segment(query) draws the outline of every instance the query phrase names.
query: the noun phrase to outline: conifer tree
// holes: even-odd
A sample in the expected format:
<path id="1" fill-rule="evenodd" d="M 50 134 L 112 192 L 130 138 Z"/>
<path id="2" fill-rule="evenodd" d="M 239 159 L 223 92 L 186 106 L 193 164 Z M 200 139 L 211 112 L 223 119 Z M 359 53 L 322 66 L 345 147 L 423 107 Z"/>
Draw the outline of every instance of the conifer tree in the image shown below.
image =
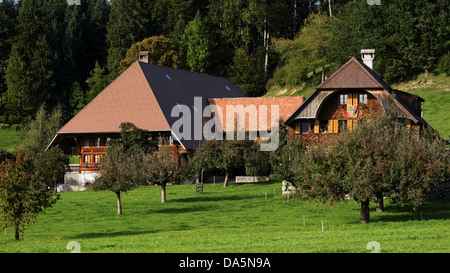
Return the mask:
<path id="1" fill-rule="evenodd" d="M 30 119 L 39 105 L 48 100 L 54 86 L 53 75 L 53 61 L 52 52 L 46 36 L 46 18 L 40 1 L 34 0 L 22 0 L 19 10 L 18 21 L 16 28 L 17 34 L 13 44 L 6 73 L 6 81 L 8 89 L 7 98 L 7 109 L 9 112 L 9 121 L 12 123 L 23 123 Z"/>

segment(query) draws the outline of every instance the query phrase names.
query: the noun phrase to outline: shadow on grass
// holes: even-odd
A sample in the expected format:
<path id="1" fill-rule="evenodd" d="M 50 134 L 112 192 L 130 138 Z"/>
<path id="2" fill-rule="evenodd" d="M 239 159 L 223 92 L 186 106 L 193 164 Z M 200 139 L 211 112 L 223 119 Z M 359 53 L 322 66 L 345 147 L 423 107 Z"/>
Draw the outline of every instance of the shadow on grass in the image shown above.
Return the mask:
<path id="1" fill-rule="evenodd" d="M 239 196 L 235 195 L 231 196 L 206 196 L 207 193 L 193 197 L 182 198 L 171 200 L 171 202 L 178 203 L 202 202 L 210 202 L 227 201 L 231 201 L 244 200 L 253 198 L 253 196 Z"/>
<path id="2" fill-rule="evenodd" d="M 414 210 L 412 206 L 408 205 L 401 206 L 400 204 L 387 204 L 385 207 L 385 213 L 376 213 L 375 208 L 371 211 L 371 222 L 399 222 L 410 221 L 431 220 L 435 220 L 450 219 L 450 200 L 441 200 L 435 201 L 428 202 Z"/>
<path id="3" fill-rule="evenodd" d="M 136 235 L 149 234 L 158 232 L 158 230 L 144 230 L 134 231 L 129 230 L 125 231 L 107 232 L 99 232 L 85 233 L 77 234 L 73 236 L 70 237 L 70 239 L 90 239 L 103 238 L 112 237 L 123 236 Z"/>

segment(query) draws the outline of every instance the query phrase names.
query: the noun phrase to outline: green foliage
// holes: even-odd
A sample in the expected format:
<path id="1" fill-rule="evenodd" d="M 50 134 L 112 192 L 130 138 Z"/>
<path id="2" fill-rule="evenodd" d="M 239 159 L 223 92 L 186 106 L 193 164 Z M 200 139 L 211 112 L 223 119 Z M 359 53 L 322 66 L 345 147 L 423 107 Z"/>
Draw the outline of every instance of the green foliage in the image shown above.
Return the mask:
<path id="1" fill-rule="evenodd" d="M 24 235 L 24 228 L 25 224 L 30 225 L 34 223 L 40 212 L 54 204 L 59 199 L 59 195 L 55 195 L 52 191 L 48 189 L 49 182 L 46 178 L 40 177 L 38 170 L 33 166 L 33 162 L 30 156 L 25 151 L 17 151 L 15 154 L 15 160 L 7 160 L 1 164 L 0 171 L 0 209 L 1 221 L 3 222 L 2 229 L 13 226 L 15 230 L 15 239 L 19 241 L 20 235 Z"/>
<path id="2" fill-rule="evenodd" d="M 266 92 L 265 87 L 265 83 L 264 70 L 257 60 L 253 55 L 248 53 L 244 48 L 237 49 L 233 58 L 233 62 L 229 69 L 228 76 L 231 81 L 239 87 L 239 88 L 246 96 L 253 97 L 264 95 Z"/>
<path id="3" fill-rule="evenodd" d="M 108 46 L 107 68 L 108 68 L 110 75 L 110 81 L 114 80 L 119 74 L 120 70 L 120 61 L 125 58 L 126 52 L 132 44 L 142 40 L 146 37 L 152 36 L 153 31 L 151 21 L 151 7 L 149 1 L 127 0 L 113 0 L 111 3 L 111 11 L 108 22 L 106 39 Z"/>
<path id="4" fill-rule="evenodd" d="M 66 172 L 66 167 L 69 163 L 69 157 L 63 153 L 63 151 L 58 146 L 52 147 L 45 151 L 41 151 L 37 154 L 33 156 L 33 160 L 34 168 L 36 171 L 36 175 L 41 182 L 54 190 L 55 194 L 57 191 L 57 183 L 61 184 L 64 180 L 64 176 Z"/>
<path id="5" fill-rule="evenodd" d="M 103 89 L 107 87 L 110 82 L 111 82 L 106 72 L 106 68 L 101 66 L 98 61 L 97 63 L 96 61 L 95 66 L 91 72 L 90 71 L 90 76 L 86 81 L 87 84 L 89 89 L 87 93 L 85 98 L 84 103 L 87 104 L 97 96 Z M 75 94 L 72 96 L 76 96 Z"/>
<path id="6" fill-rule="evenodd" d="M 406 79 L 425 71 L 433 71 L 438 63 L 438 59 L 448 51 L 449 30 L 448 21 L 448 4 L 444 1 L 437 1 L 431 2 L 423 0 L 417 1 L 402 1 L 398 0 L 386 2 L 379 6 L 369 6 L 363 1 L 356 1 L 348 3 L 337 16 L 339 19 L 333 31 L 336 48 L 335 54 L 340 64 L 352 56 L 358 56 L 361 48 L 376 48 L 376 57 L 374 65 L 374 70 L 388 80 L 395 81 Z"/>
<path id="7" fill-rule="evenodd" d="M 345 134 L 337 140 L 326 143 L 325 146 L 310 147 L 298 156 L 295 166 L 292 170 L 295 174 L 294 181 L 298 188 L 312 198 L 330 204 L 344 200 L 347 194 L 362 205 L 361 210 L 361 222 L 369 222 L 368 206 L 369 200 L 388 197 L 395 201 L 409 203 L 415 208 L 424 202 L 425 194 L 432 186 L 444 181 L 449 174 L 449 158 L 445 151 L 445 144 L 433 133 L 427 131 L 420 137 L 409 131 L 405 124 L 399 122 L 395 112 L 384 111 L 371 118 L 370 122 L 360 123 L 355 130 Z"/>
<path id="8" fill-rule="evenodd" d="M 184 49 L 186 53 L 186 63 L 190 70 L 195 72 L 206 73 L 210 65 L 210 58 L 212 54 L 210 48 L 210 42 L 206 28 L 200 20 L 194 19 L 188 23 L 181 38 L 181 44 Z"/>
<path id="9" fill-rule="evenodd" d="M 57 131 L 61 128 L 62 124 L 62 111 L 60 107 L 55 108 L 51 113 L 46 111 L 45 106 L 41 105 L 36 114 L 34 119 L 28 125 L 29 129 L 22 144 L 23 148 L 32 154 L 37 154 L 45 150 L 55 135 Z"/>
<path id="10" fill-rule="evenodd" d="M 132 45 L 126 52 L 126 56 L 120 63 L 121 68 L 121 72 L 125 71 L 130 65 L 138 59 L 138 55 L 140 51 L 149 51 L 148 55 L 149 59 L 149 63 L 169 67 L 178 68 L 182 67 L 182 54 L 180 50 L 176 44 L 169 38 L 165 37 L 161 35 L 162 36 L 153 36 L 145 39 Z"/>
<path id="11" fill-rule="evenodd" d="M 117 197 L 118 207 L 117 214 L 122 214 L 121 193 L 123 192 L 127 192 L 137 187 L 136 179 L 138 178 L 138 164 L 140 157 L 139 158 L 140 152 L 136 149 L 125 150 L 123 146 L 117 145 L 111 145 L 102 161 L 100 173 L 95 180 L 92 186 L 94 190 L 101 191 L 109 190 L 115 193 Z"/>
<path id="12" fill-rule="evenodd" d="M 331 74 L 325 72 L 325 65 L 333 61 L 333 50 L 334 48 L 332 28 L 336 20 L 334 17 L 329 17 L 322 13 L 312 14 L 305 20 L 305 25 L 294 40 L 281 39 L 275 40 L 274 45 L 275 51 L 280 54 L 283 65 L 276 70 L 272 82 L 281 86 L 293 86 L 298 85 L 308 80 L 308 74 L 311 70 L 313 74 L 310 80 L 316 83 L 320 82 L 320 78 L 316 77 L 317 71 L 321 68 L 322 75 L 321 79 L 324 80 L 325 74 Z"/>
<path id="13" fill-rule="evenodd" d="M 443 56 L 442 56 L 436 69 L 437 72 L 442 74 L 446 74 L 448 77 L 450 74 L 450 53 L 448 53 Z"/>

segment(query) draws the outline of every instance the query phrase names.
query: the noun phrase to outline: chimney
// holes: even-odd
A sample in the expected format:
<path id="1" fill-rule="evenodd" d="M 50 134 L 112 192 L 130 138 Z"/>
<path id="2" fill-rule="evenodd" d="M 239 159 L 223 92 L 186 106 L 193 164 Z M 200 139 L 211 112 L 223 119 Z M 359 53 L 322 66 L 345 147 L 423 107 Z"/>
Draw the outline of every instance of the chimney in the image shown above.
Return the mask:
<path id="1" fill-rule="evenodd" d="M 362 49 L 361 52 L 361 58 L 364 64 L 368 66 L 369 68 L 373 70 L 373 61 L 375 53 L 375 49 Z"/>
<path id="2" fill-rule="evenodd" d="M 149 63 L 148 62 L 148 57 L 149 51 L 140 51 L 139 56 L 139 62 Z"/>

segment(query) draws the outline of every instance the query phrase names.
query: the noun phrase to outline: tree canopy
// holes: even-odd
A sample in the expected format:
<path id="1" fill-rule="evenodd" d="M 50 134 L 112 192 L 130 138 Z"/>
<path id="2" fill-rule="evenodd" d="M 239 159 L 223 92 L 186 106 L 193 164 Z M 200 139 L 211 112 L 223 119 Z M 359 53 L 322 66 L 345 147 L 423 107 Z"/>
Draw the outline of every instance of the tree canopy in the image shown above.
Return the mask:
<path id="1" fill-rule="evenodd" d="M 136 57 L 139 50 L 150 50 L 150 61 L 154 64 L 186 69 L 212 75 L 231 78 L 248 96 L 264 95 L 274 84 L 283 87 L 305 84 L 316 85 L 352 57 L 358 57 L 362 48 L 375 48 L 377 53 L 374 65 L 375 71 L 389 81 L 400 81 L 424 72 L 446 73 L 448 65 L 449 39 L 449 7 L 446 0 L 430 1 L 399 0 L 387 1 L 380 5 L 368 5 L 366 0 L 311 1 L 307 0 L 243 0 L 205 1 L 157 0 L 131 1 L 81 0 L 79 5 L 69 5 L 63 0 L 27 0 L 17 1 L 7 0 L 0 3 L 0 122 L 8 124 L 27 124 L 43 102 L 51 109 L 60 104 L 64 122 L 68 120 L 118 76 Z"/>

